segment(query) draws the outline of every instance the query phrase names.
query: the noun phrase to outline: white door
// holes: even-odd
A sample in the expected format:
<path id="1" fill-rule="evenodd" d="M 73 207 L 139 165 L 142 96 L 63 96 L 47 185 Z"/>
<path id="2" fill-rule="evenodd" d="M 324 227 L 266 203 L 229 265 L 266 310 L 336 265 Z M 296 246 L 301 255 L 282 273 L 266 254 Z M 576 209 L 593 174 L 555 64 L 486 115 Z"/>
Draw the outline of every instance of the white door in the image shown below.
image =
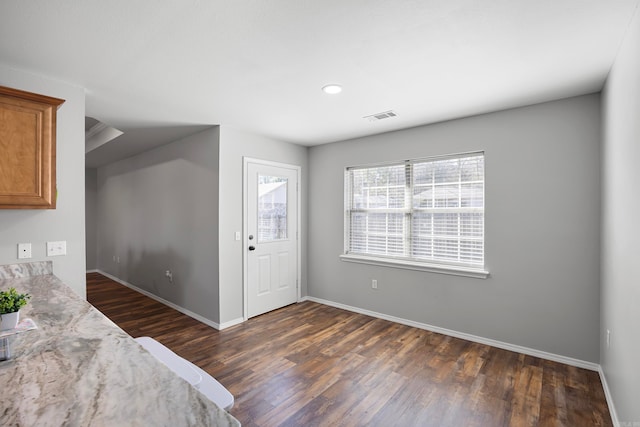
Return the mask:
<path id="1" fill-rule="evenodd" d="M 246 194 L 245 256 L 246 270 L 246 314 L 248 318 L 297 302 L 298 297 L 297 281 L 298 273 L 298 168 L 264 162 L 246 160 L 245 164 Z"/>

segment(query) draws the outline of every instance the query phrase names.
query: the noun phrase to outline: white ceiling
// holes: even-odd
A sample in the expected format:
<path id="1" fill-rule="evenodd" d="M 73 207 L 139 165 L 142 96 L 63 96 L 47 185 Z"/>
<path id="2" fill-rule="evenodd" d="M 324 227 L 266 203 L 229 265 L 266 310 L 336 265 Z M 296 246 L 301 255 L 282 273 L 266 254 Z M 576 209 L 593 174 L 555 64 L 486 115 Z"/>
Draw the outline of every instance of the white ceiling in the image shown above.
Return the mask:
<path id="1" fill-rule="evenodd" d="M 29 0 L 0 0 L 0 64 L 86 87 L 86 114 L 125 132 L 118 140 L 121 147 L 94 157 L 117 158 L 121 149 L 129 155 L 141 146 L 150 147 L 215 124 L 228 125 L 294 143 L 314 145 L 586 93 L 600 91 L 639 0 L 183 0 Z M 365 121 L 364 116 L 393 109 L 399 116 L 377 122 Z M 328 96 L 319 89 L 327 83 L 340 83 L 345 89 L 340 95 Z"/>

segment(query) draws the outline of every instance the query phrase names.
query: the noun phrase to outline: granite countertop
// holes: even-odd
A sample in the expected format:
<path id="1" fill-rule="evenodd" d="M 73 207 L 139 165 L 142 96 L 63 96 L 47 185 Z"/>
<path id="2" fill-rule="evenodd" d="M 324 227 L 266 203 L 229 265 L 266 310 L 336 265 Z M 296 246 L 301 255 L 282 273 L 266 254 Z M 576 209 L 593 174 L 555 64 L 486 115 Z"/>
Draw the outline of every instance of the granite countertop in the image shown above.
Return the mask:
<path id="1" fill-rule="evenodd" d="M 158 361 L 127 334 L 53 275 L 51 261 L 45 262 L 0 266 L 0 290 L 14 287 L 20 292 L 29 292 L 32 296 L 31 302 L 21 310 L 21 318 L 33 318 L 39 329 L 12 336 L 12 359 L 0 363 L 0 424 L 8 426 L 231 426 L 240 426 L 239 422 Z"/>

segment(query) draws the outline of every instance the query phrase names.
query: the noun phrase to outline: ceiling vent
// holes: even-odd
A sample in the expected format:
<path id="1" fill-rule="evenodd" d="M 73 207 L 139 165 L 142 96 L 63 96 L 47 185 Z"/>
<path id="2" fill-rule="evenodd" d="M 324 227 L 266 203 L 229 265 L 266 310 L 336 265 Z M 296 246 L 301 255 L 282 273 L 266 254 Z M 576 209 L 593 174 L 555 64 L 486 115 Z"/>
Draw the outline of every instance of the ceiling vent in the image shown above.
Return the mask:
<path id="1" fill-rule="evenodd" d="M 363 117 L 363 118 L 368 120 L 369 121 L 377 121 L 394 117 L 398 116 L 397 115 L 393 110 L 389 110 L 389 111 L 382 112 L 367 116 Z"/>

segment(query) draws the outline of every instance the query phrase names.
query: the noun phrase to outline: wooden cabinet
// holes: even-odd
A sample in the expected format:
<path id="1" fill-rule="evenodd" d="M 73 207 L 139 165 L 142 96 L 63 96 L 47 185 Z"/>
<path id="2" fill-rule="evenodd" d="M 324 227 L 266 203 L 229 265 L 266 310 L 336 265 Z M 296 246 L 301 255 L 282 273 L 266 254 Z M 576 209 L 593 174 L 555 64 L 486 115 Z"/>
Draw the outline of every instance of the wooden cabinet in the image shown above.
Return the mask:
<path id="1" fill-rule="evenodd" d="M 65 101 L 59 99 L 0 86 L 0 209 L 55 209 L 56 203 L 56 116 L 57 108 Z"/>

